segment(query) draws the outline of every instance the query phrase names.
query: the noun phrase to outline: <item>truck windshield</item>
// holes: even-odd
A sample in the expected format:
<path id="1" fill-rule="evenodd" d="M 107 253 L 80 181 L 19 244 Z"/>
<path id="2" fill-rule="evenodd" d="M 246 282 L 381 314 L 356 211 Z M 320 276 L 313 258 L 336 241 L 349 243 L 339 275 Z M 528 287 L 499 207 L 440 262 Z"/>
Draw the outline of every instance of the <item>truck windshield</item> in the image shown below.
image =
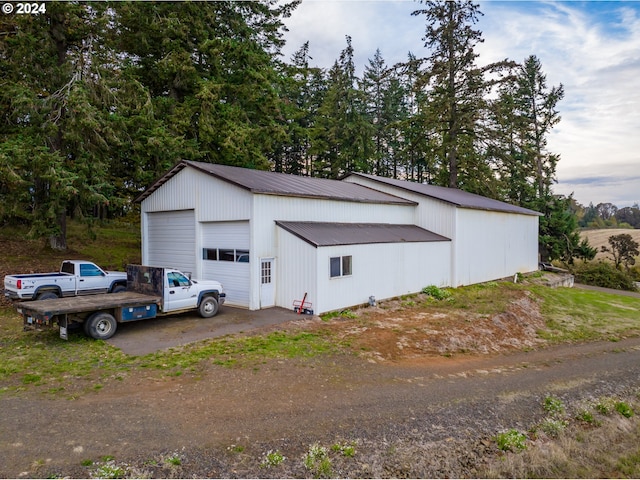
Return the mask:
<path id="1" fill-rule="evenodd" d="M 187 286 L 191 285 L 189 279 L 185 276 L 179 273 L 175 272 L 170 272 L 167 274 L 168 280 L 169 287 Z"/>

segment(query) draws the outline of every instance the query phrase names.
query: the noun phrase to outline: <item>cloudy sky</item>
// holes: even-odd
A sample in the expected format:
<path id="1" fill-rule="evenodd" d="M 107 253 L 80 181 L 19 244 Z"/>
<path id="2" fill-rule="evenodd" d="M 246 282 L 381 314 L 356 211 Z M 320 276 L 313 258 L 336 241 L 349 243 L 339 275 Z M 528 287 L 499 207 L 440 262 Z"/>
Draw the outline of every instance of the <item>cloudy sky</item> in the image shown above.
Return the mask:
<path id="1" fill-rule="evenodd" d="M 477 47 L 479 66 L 506 58 L 521 62 L 532 53 L 538 57 L 547 76 L 547 87 L 564 84 L 565 96 L 558 106 L 562 119 L 549 138 L 549 150 L 562 156 L 557 168 L 558 182 L 553 191 L 567 195 L 574 192 L 574 198 L 582 204 L 610 202 L 622 207 L 640 203 L 640 1 L 535 1 L 480 1 L 480 10 L 483 14 L 477 26 L 483 33 L 484 42 Z M 406 60 L 409 51 L 419 57 L 427 55 L 423 46 L 424 16 L 410 16 L 420 5 L 410 0 L 304 0 L 286 23 L 289 29 L 286 47 L 283 51 L 287 60 L 308 39 L 314 65 L 329 69 L 346 45 L 345 35 L 351 35 L 357 69 L 360 73 L 379 47 L 387 65 Z"/>

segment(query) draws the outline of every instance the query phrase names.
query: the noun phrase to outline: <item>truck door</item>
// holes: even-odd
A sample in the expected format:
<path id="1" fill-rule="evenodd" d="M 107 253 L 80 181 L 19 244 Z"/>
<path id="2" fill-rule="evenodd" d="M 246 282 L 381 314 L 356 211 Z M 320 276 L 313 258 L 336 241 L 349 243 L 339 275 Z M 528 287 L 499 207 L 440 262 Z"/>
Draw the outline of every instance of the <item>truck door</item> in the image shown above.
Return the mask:
<path id="1" fill-rule="evenodd" d="M 171 311 L 189 308 L 195 308 L 197 304 L 197 290 L 186 276 L 178 272 L 167 272 L 167 280 L 164 311 Z"/>
<path id="2" fill-rule="evenodd" d="M 108 293 L 108 285 L 106 285 L 105 273 L 100 268 L 95 265 L 87 263 L 88 264 L 80 264 L 77 274 L 77 282 L 76 287 L 78 295 L 101 293 Z"/>

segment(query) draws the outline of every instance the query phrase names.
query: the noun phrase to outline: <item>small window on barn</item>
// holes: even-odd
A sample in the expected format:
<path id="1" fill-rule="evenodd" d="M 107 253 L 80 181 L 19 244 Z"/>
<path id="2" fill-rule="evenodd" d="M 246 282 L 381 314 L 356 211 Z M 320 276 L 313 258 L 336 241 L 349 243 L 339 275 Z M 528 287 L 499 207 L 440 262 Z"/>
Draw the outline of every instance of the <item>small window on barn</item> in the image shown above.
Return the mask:
<path id="1" fill-rule="evenodd" d="M 352 274 L 352 256 L 343 256 L 342 259 L 342 276 L 347 276 Z"/>
<path id="2" fill-rule="evenodd" d="M 330 257 L 330 277 L 334 278 L 342 276 L 348 276 L 352 274 L 352 256 L 348 256 L 336 257 Z"/>
<path id="3" fill-rule="evenodd" d="M 206 260 L 218 260 L 218 250 L 216 249 L 208 248 L 204 248 L 203 251 L 203 259 Z"/>
<path id="4" fill-rule="evenodd" d="M 219 255 L 218 260 L 223 261 L 235 262 L 235 253 L 234 249 L 219 249 Z"/>
<path id="5" fill-rule="evenodd" d="M 236 252 L 236 261 L 242 263 L 249 263 L 249 250 L 241 250 L 237 249 Z"/>

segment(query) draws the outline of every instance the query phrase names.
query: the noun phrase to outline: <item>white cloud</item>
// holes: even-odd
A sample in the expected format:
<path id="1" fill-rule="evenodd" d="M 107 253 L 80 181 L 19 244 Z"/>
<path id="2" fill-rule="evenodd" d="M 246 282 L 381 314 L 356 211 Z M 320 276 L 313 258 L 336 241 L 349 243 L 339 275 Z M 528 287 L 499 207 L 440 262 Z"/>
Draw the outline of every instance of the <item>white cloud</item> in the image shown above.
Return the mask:
<path id="1" fill-rule="evenodd" d="M 621 207 L 640 201 L 640 50 L 640 4 L 635 2 L 541 2 L 483 1 L 479 9 L 484 13 L 478 25 L 485 41 L 478 46 L 479 63 L 485 64 L 506 58 L 521 62 L 532 53 L 538 57 L 547 76 L 548 87 L 564 84 L 565 96 L 558 106 L 562 119 L 549 139 L 549 150 L 562 156 L 557 170 L 559 182 L 555 189 L 559 193 L 573 193 L 580 204 L 611 202 Z M 287 23 L 292 31 L 287 37 L 287 58 L 308 39 L 315 65 L 329 68 L 345 46 L 345 35 L 352 35 L 356 66 L 360 73 L 378 47 L 389 65 L 406 59 L 408 51 L 423 55 L 424 18 L 409 15 L 421 5 L 411 1 L 305 0 Z"/>

